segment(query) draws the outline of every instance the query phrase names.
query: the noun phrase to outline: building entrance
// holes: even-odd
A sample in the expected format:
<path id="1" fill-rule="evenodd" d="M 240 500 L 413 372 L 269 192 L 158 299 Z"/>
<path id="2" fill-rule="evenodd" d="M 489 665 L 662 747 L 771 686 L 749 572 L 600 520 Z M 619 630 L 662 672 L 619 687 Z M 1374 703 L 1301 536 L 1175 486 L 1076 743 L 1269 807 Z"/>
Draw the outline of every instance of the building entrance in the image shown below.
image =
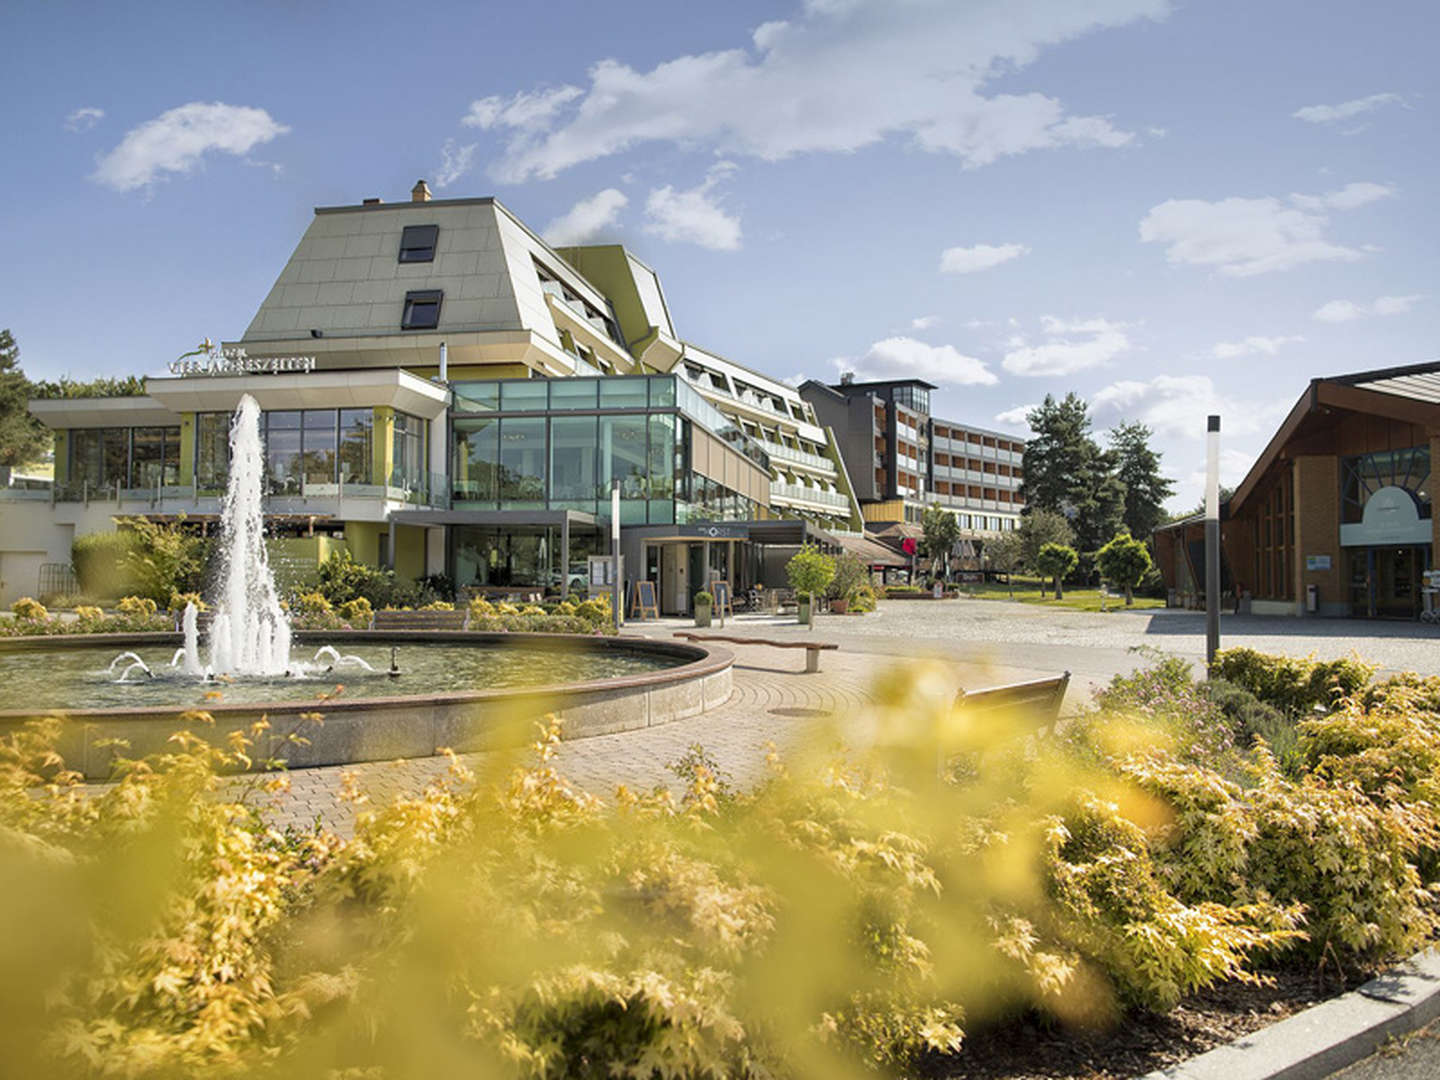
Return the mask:
<path id="1" fill-rule="evenodd" d="M 1430 549 L 1428 545 L 1373 547 L 1352 550 L 1350 554 L 1351 609 L 1355 614 L 1370 617 L 1417 619 L 1422 611 L 1422 576 L 1430 565 Z"/>

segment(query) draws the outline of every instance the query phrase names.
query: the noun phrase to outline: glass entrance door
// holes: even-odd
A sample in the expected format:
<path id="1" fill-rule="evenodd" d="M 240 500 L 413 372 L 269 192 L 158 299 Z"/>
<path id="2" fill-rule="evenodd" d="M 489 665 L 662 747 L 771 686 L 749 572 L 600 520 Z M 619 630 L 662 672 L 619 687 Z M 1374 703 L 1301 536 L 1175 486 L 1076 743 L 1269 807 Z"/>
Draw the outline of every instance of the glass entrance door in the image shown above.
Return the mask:
<path id="1" fill-rule="evenodd" d="M 1417 618 L 1420 611 L 1420 580 L 1423 567 L 1419 562 L 1420 549 L 1415 547 L 1375 548 L 1375 612 L 1378 616 L 1401 618 Z"/>

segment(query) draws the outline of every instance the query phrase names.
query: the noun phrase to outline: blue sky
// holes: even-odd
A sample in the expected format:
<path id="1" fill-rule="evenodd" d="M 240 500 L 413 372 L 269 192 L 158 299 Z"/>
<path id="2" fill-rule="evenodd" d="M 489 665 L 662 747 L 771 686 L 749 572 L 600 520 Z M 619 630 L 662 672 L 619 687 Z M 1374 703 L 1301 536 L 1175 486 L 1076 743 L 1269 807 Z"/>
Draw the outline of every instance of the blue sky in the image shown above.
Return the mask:
<path id="1" fill-rule="evenodd" d="M 0 269 L 0 324 L 14 330 L 31 376 L 152 373 L 203 337 L 239 337 L 317 206 L 403 198 L 422 175 L 442 197 L 495 194 L 532 226 L 560 240 L 623 240 L 660 271 L 682 336 L 780 377 L 914 374 L 938 383 L 937 414 L 1023 432 L 1019 408 L 1073 389 L 1091 399 L 1099 429 L 1123 418 L 1150 422 L 1183 506 L 1197 501 L 1205 413 L 1223 413 L 1226 482 L 1236 482 L 1310 376 L 1436 359 L 1440 304 L 1437 280 L 1435 64 L 1440 9 L 1422 0 L 1366 5 L 1318 0 L 808 0 L 677 6 L 657 3 L 402 6 L 271 0 L 246 4 L 6 4 L 0 34 L 14 46 L 0 75 L 6 154 L 0 227 L 12 253 Z"/>

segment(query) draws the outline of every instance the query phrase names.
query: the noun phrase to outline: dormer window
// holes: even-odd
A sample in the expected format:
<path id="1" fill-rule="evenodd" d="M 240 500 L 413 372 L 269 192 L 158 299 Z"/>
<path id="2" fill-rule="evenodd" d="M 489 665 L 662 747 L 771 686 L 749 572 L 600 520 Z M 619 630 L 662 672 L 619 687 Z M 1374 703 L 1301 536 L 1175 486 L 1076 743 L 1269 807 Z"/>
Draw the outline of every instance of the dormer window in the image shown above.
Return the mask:
<path id="1" fill-rule="evenodd" d="M 400 263 L 434 262 L 438 225 L 408 225 L 403 229 L 398 259 Z"/>
<path id="2" fill-rule="evenodd" d="M 438 325 L 438 318 L 443 295 L 442 290 L 407 291 L 401 327 L 402 330 L 412 330 L 435 329 Z"/>

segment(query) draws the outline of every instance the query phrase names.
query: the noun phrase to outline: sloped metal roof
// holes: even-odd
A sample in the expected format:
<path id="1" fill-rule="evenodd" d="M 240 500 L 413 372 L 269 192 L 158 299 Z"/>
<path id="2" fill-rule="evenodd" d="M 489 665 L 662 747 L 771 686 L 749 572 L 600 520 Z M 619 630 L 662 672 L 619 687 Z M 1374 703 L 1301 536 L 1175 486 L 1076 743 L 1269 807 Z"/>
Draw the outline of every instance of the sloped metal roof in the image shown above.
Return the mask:
<path id="1" fill-rule="evenodd" d="M 1325 381 L 1330 381 L 1428 403 L 1440 403 L 1440 360 L 1421 364 L 1362 372 L 1344 376 L 1334 377 Z"/>

